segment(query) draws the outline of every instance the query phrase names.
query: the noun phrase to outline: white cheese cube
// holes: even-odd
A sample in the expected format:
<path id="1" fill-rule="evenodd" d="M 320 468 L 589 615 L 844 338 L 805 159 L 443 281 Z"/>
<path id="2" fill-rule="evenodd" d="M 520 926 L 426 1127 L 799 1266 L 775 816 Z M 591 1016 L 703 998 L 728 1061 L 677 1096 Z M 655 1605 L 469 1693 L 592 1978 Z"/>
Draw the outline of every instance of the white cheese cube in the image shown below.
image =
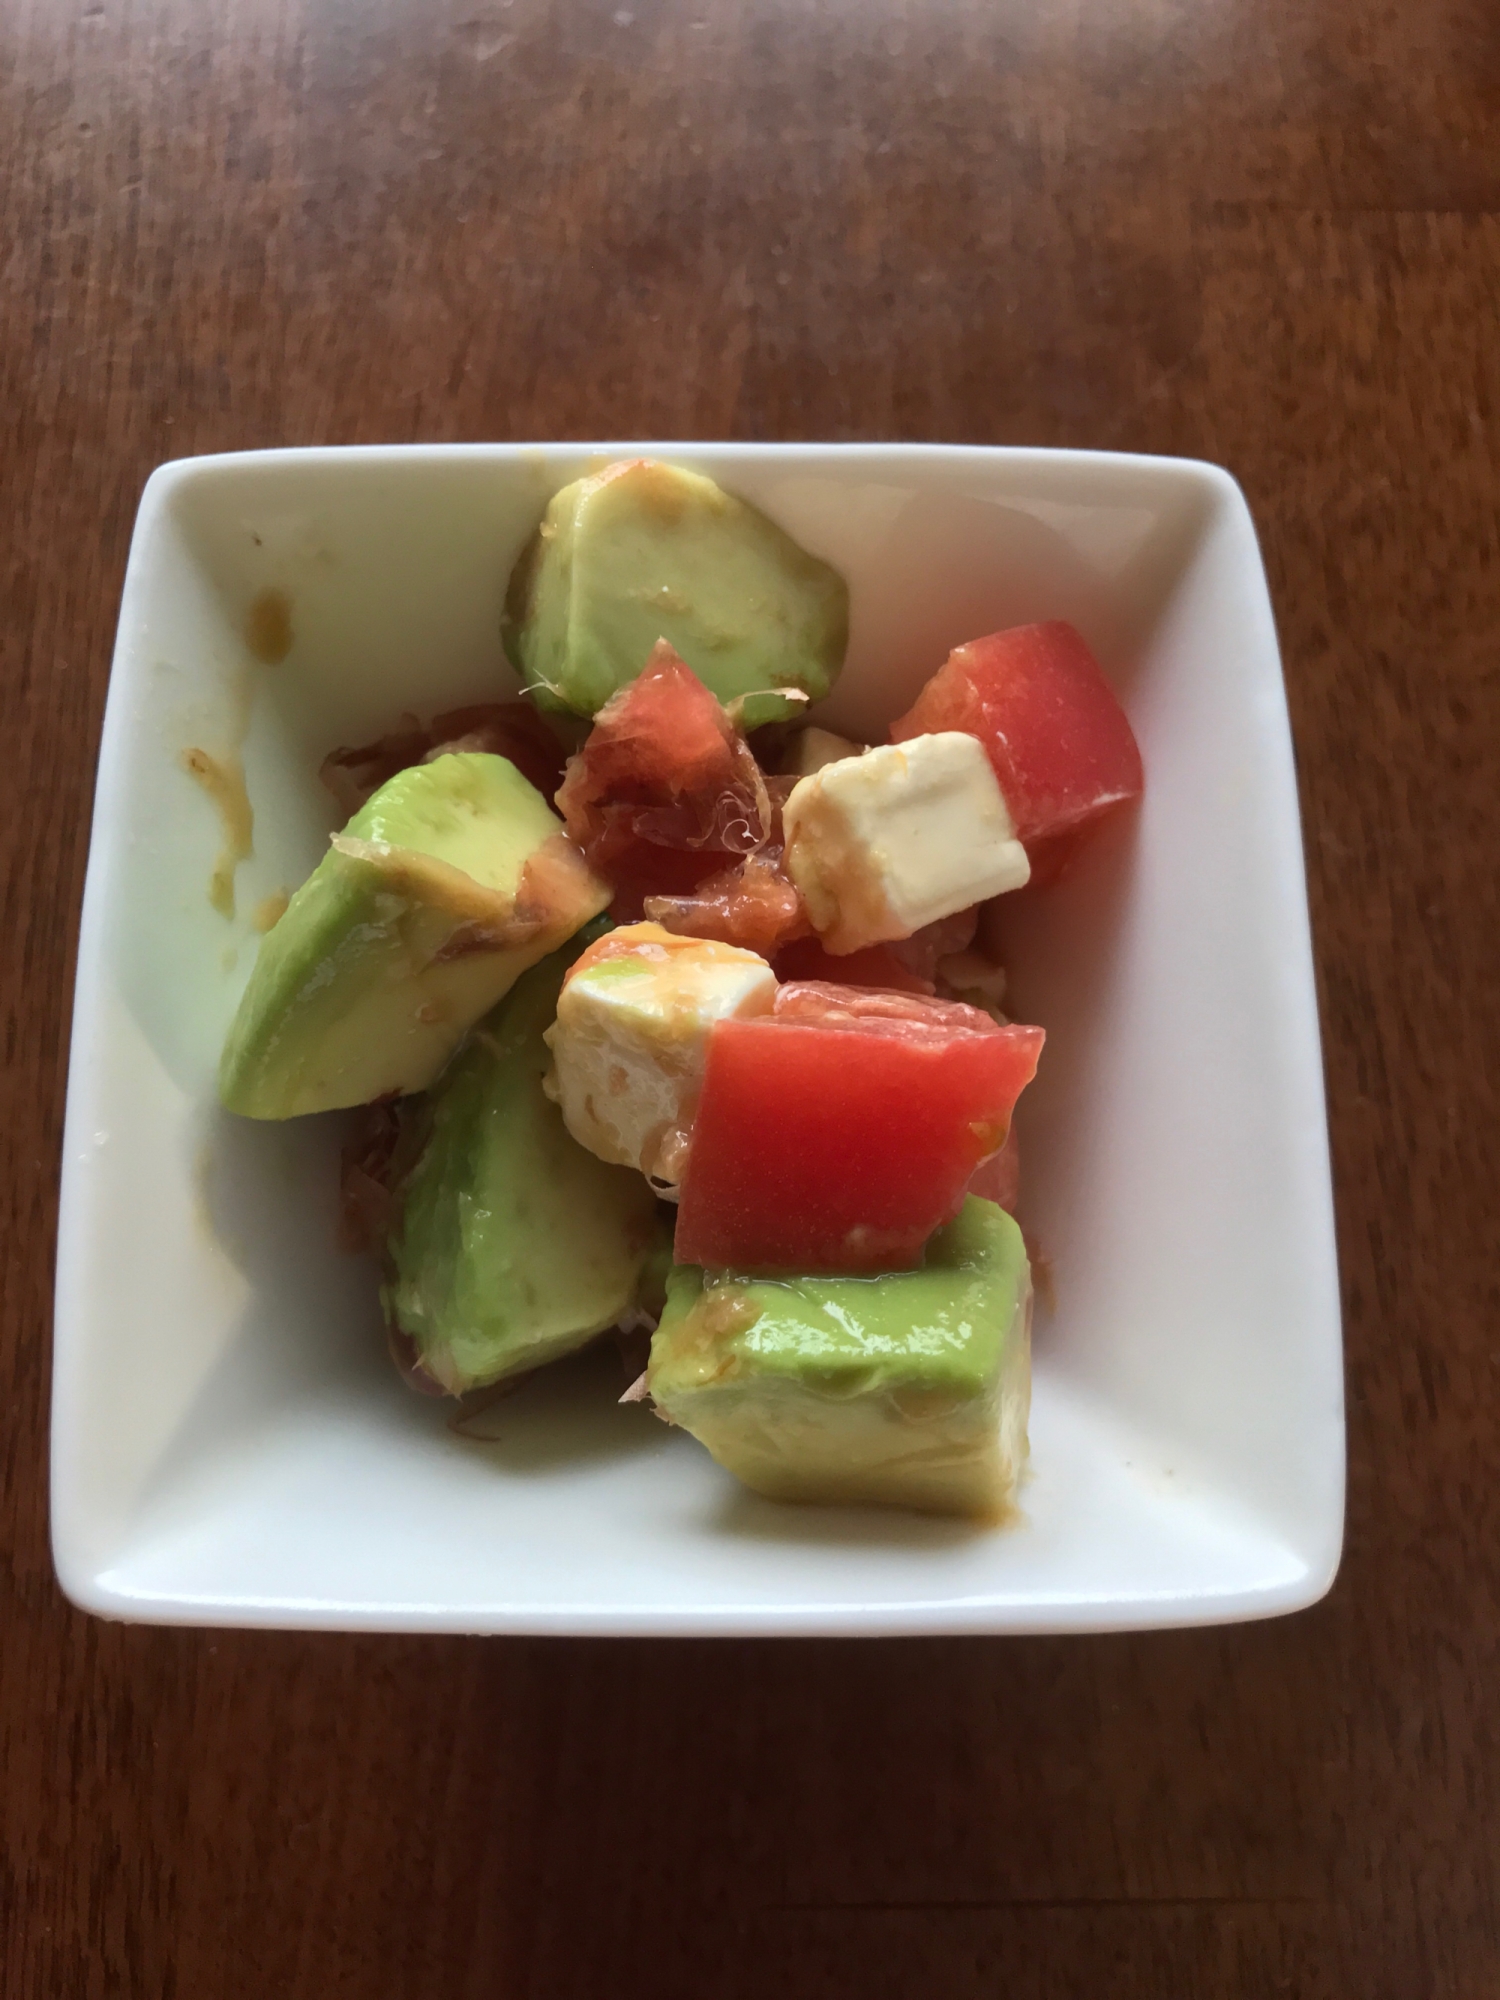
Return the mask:
<path id="1" fill-rule="evenodd" d="M 559 999 L 556 1022 L 545 1034 L 555 1062 L 548 1086 L 574 1139 L 604 1160 L 641 1169 L 667 1196 L 674 1196 L 702 1081 L 708 1034 L 715 1020 L 764 1014 L 772 1007 L 778 983 L 768 964 L 756 954 L 720 942 L 677 936 L 650 922 L 618 927 L 584 952 L 568 974 Z"/>
<path id="2" fill-rule="evenodd" d="M 926 924 L 1026 883 L 1030 866 L 986 754 L 976 738 L 962 732 L 941 732 L 916 737 L 826 765 L 797 784 L 784 807 L 785 867 L 806 901 L 811 920 L 828 950 L 843 955 L 877 942 L 906 938 Z"/>

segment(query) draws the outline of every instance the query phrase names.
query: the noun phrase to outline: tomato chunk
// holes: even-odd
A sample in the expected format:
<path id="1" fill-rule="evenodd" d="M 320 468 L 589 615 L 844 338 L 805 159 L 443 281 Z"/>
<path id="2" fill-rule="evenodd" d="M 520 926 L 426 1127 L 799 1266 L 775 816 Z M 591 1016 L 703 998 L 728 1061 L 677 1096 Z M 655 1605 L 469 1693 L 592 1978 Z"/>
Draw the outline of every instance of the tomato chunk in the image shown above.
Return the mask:
<path id="1" fill-rule="evenodd" d="M 571 837 L 617 889 L 612 914 L 621 921 L 640 918 L 647 895 L 680 896 L 762 846 L 770 830 L 771 809 L 759 768 L 719 702 L 665 642 L 658 642 L 641 674 L 604 704 L 582 749 L 570 761 L 556 801 Z"/>
<path id="2" fill-rule="evenodd" d="M 873 992 L 808 982 L 782 988 L 771 1017 L 719 1021 L 710 1034 L 704 1083 L 682 1186 L 676 1237 L 677 1260 L 717 1268 L 862 1273 L 912 1266 L 932 1233 L 956 1214 L 975 1168 L 1005 1142 L 1015 1101 L 1035 1071 L 1044 1036 L 1038 1027 L 1000 1027 L 977 1009 L 894 992 Z"/>
<path id="3" fill-rule="evenodd" d="M 1107 812 L 1141 796 L 1144 781 L 1140 753 L 1128 719 L 1087 644 L 1070 624 L 1050 621 L 992 634 L 957 648 L 920 693 L 912 708 L 891 726 L 893 743 L 927 732 L 965 730 L 983 743 L 1037 881 L 1055 876 L 1070 859 L 1081 833 Z"/>

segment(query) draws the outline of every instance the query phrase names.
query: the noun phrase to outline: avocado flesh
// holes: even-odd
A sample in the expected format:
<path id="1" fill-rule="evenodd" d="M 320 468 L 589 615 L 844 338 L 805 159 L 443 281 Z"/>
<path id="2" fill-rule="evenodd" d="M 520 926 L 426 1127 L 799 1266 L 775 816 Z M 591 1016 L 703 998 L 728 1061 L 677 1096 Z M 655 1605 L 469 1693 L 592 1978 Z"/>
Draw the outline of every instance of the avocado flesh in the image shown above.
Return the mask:
<path id="1" fill-rule="evenodd" d="M 620 462 L 559 491 L 512 575 L 506 609 L 506 643 L 512 662 L 542 704 L 590 716 L 642 670 L 655 643 L 664 637 L 722 703 L 754 694 L 747 727 L 778 719 L 805 705 L 774 692 L 789 688 L 816 700 L 829 691 L 843 663 L 848 628 L 848 591 L 840 574 L 804 551 L 767 517 L 699 474 L 656 461 Z"/>
<path id="2" fill-rule="evenodd" d="M 505 758 L 460 752 L 397 773 L 355 815 L 265 939 L 223 1050 L 218 1087 L 226 1108 L 249 1117 L 279 1119 L 416 1092 L 431 1084 L 472 1024 L 504 994 L 521 973 L 559 945 L 608 903 L 610 890 L 585 864 L 545 800 Z"/>
<path id="3" fill-rule="evenodd" d="M 430 1095 L 404 1111 L 401 1156 L 415 1161 L 405 1178 L 402 1217 L 388 1245 L 383 1299 L 390 1322 L 414 1342 L 427 1373 L 453 1394 L 497 1381 L 568 1353 L 617 1321 L 635 1303 L 648 1259 L 660 1252 L 666 1233 L 647 1182 L 631 1169 L 605 1164 L 573 1141 L 542 1085 L 551 1060 L 542 1036 L 553 1019 L 564 972 L 574 953 L 563 952 L 528 971 L 485 1021 Z"/>
<path id="4" fill-rule="evenodd" d="M 1031 1273 L 1020 1231 L 1012 1218 L 991 1202 L 970 1196 L 957 1218 L 931 1238 L 921 1268 L 872 1278 L 748 1277 L 678 1265 L 669 1278 L 667 1306 L 652 1345 L 647 1387 L 661 1412 L 697 1437 L 724 1467 L 758 1492 L 782 1501 L 878 1504 L 995 1520 L 1006 1514 L 1026 1458 L 1030 1381 Z"/>

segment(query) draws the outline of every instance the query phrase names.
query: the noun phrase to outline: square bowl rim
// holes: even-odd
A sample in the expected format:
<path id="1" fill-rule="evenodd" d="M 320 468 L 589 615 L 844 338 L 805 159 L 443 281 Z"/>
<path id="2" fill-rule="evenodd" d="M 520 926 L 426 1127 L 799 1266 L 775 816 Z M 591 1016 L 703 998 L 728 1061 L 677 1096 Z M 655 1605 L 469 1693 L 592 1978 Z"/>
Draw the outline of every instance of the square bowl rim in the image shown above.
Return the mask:
<path id="1" fill-rule="evenodd" d="M 406 465 L 485 461 L 523 467 L 538 458 L 710 457 L 723 466 L 760 461 L 849 468 L 906 462 L 936 471 L 1005 466 L 1016 471 L 1176 482 L 1239 515 L 1258 561 L 1258 542 L 1243 491 L 1226 467 L 1195 457 L 1010 444 L 895 441 L 545 440 L 285 446 L 185 456 L 160 463 L 144 483 L 131 538 L 100 742 L 76 967 L 56 1248 L 51 1419 L 51 1538 L 54 1567 L 68 1599 L 94 1615 L 165 1623 L 377 1631 L 471 1631 L 631 1636 L 890 1636 L 950 1633 L 1026 1634 L 1110 1631 L 1224 1623 L 1281 1615 L 1313 1605 L 1331 1589 L 1342 1555 L 1345 1433 L 1340 1402 L 1338 1516 L 1320 1524 L 1317 1552 L 1296 1580 L 1247 1589 L 1145 1593 L 1116 1604 L 1045 1599 L 926 1604 L 916 1597 L 856 1607 L 804 1601 L 746 1608 L 676 1607 L 634 1612 L 590 1604 L 509 1607 L 478 1626 L 437 1606 L 242 1601 L 224 1593 L 144 1598 L 114 1589 L 71 1532 L 69 1371 L 79 1357 L 71 1252 L 86 1222 L 74 1159 L 84 1114 L 82 1027 L 91 1020 L 106 969 L 97 879 L 112 860 L 126 788 L 123 666 L 132 652 L 130 624 L 148 590 L 142 559 L 162 513 L 197 482 L 250 473 L 351 465 L 395 471 Z M 1331 1331 L 1342 1386 L 1342 1343 L 1330 1185 L 1327 1224 L 1334 1279 Z M 1275 619 L 1261 569 L 1261 590 L 1273 648 Z M 1318 1037 L 1316 990 L 1309 986 L 1312 1035 Z"/>

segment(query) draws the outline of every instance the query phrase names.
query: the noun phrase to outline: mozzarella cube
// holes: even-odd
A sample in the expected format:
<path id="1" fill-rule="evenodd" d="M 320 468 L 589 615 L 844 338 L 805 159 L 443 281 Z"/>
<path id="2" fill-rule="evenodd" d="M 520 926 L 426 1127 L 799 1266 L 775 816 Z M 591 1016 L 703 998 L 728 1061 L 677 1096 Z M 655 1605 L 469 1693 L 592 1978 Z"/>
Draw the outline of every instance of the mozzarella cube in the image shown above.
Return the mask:
<path id="1" fill-rule="evenodd" d="M 797 784 L 784 807 L 785 867 L 806 901 L 811 920 L 829 951 L 844 955 L 878 942 L 902 939 L 933 921 L 1025 884 L 1031 869 L 987 756 L 977 739 L 962 731 L 919 736 L 826 765 Z"/>
<path id="2" fill-rule="evenodd" d="M 769 965 L 755 953 L 715 941 L 673 935 L 658 924 L 646 922 L 616 928 L 582 954 L 568 974 L 558 1002 L 556 1023 L 545 1034 L 555 1062 L 548 1086 L 574 1139 L 605 1161 L 638 1168 L 673 1199 L 702 1082 L 709 1031 L 716 1020 L 769 1013 L 778 985 Z"/>

